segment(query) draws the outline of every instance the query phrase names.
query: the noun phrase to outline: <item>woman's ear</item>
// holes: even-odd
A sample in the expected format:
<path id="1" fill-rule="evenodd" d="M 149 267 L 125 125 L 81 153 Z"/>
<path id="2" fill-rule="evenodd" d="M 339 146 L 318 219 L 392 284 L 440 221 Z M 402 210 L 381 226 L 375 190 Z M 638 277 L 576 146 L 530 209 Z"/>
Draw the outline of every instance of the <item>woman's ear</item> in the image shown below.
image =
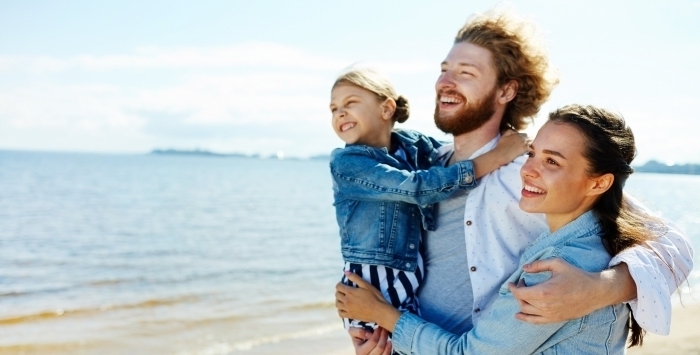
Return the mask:
<path id="1" fill-rule="evenodd" d="M 392 121 L 393 116 L 396 109 L 396 103 L 393 99 L 389 98 L 388 97 L 385 101 L 380 104 L 382 110 L 381 115 L 382 113 L 382 119 L 385 120 Z"/>
<path id="2" fill-rule="evenodd" d="M 611 187 L 614 182 L 614 174 L 609 173 L 596 177 L 592 179 L 593 184 L 587 195 L 590 196 L 596 196 L 601 195 L 607 191 Z"/>

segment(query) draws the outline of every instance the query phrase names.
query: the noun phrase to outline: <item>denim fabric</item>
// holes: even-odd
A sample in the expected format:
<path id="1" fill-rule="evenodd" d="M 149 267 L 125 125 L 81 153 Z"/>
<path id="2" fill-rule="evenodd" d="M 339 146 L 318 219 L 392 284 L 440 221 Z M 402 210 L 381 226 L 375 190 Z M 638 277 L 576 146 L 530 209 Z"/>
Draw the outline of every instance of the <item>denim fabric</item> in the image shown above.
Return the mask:
<path id="1" fill-rule="evenodd" d="M 553 324 L 535 325 L 517 320 L 513 315 L 519 311 L 519 306 L 505 284 L 499 289 L 499 296 L 490 309 L 472 330 L 460 336 L 450 333 L 411 314 L 404 313 L 397 323 L 392 337 L 394 350 L 401 354 L 442 355 L 453 354 L 624 354 L 627 335 L 628 308 L 622 304 L 603 308 L 581 318 Z M 522 254 L 517 271 L 507 280 L 516 283 L 522 278 L 528 286 L 543 282 L 552 276 L 548 272 L 532 274 L 522 272 L 522 265 L 538 260 L 559 257 L 578 267 L 590 272 L 597 272 L 606 268 L 611 257 L 605 249 L 601 239 L 601 229 L 593 213 L 589 211 L 553 233 L 545 232 Z"/>
<path id="2" fill-rule="evenodd" d="M 417 265 L 417 254 L 422 229 L 435 230 L 434 204 L 448 197 L 456 191 L 470 189 L 476 186 L 472 161 L 463 161 L 444 169 L 437 161 L 437 148 L 441 145 L 436 141 L 415 131 L 397 130 L 392 133 L 392 141 L 402 146 L 410 163 L 416 170 L 391 155 L 386 148 L 379 149 L 362 145 L 348 145 L 344 148 L 334 150 L 331 155 L 330 168 L 333 179 L 334 203 L 337 221 L 340 228 L 341 249 L 344 260 L 353 263 L 381 265 L 401 270 L 414 272 Z"/>

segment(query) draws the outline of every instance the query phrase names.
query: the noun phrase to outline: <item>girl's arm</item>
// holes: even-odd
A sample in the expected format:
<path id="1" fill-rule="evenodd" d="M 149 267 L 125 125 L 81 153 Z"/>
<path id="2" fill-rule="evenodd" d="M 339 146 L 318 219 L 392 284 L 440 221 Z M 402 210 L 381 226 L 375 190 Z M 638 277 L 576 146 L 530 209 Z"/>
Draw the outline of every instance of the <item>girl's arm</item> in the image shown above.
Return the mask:
<path id="1" fill-rule="evenodd" d="M 513 161 L 517 157 L 524 154 L 528 149 L 529 141 L 526 137 L 513 130 L 507 130 L 501 137 L 494 149 L 472 160 L 474 168 L 474 175 L 478 179 Z"/>
<path id="2" fill-rule="evenodd" d="M 337 187 L 338 197 L 357 200 L 380 201 L 397 201 L 422 205 L 437 203 L 445 199 L 458 190 L 472 190 L 477 184 L 477 179 L 510 162 L 527 151 L 527 140 L 514 131 L 508 131 L 502 137 L 494 149 L 474 159 L 458 162 L 448 167 L 434 166 L 428 169 L 412 171 L 399 169 L 394 166 L 378 162 L 368 151 L 358 147 L 333 151 L 330 165 L 332 174 Z"/>
<path id="3" fill-rule="evenodd" d="M 412 171 L 399 169 L 391 165 L 378 162 L 372 155 L 371 150 L 357 147 L 336 150 L 332 153 L 330 167 L 335 184 L 334 188 L 338 198 L 371 201 L 393 201 L 424 205 L 436 203 L 445 199 L 458 190 L 466 190 L 474 188 L 477 182 L 474 176 L 474 169 L 471 161 L 462 161 L 447 167 L 434 166 L 428 169 Z"/>

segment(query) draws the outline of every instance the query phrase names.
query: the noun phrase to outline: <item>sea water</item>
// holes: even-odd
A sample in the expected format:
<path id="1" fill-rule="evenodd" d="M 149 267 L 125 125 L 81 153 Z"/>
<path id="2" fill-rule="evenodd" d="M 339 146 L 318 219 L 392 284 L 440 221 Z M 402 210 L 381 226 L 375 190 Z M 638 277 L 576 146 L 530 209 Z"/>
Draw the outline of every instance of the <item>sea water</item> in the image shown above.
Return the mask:
<path id="1" fill-rule="evenodd" d="M 327 160 L 290 160 L 185 156 L 76 154 L 0 151 L 0 354 L 254 354 L 273 343 L 280 349 L 309 344 L 324 334 L 342 329 L 333 306 L 334 286 L 343 271 L 332 201 L 331 183 Z M 698 251 L 700 248 L 700 176 L 634 174 L 625 189 L 686 231 Z M 691 276 L 691 287 L 700 284 L 697 274 Z"/>

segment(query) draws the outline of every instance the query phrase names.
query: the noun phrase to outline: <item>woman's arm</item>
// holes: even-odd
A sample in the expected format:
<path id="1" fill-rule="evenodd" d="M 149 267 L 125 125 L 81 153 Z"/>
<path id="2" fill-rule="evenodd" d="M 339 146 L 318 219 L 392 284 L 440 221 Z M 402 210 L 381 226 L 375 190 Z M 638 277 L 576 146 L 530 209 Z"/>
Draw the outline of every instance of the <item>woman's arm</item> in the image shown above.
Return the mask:
<path id="1" fill-rule="evenodd" d="M 504 353 L 531 354 L 542 350 L 542 345 L 557 331 L 576 333 L 581 328 L 578 324 L 562 322 L 543 325 L 534 325 L 516 320 L 513 316 L 519 305 L 509 292 L 503 291 L 493 305 L 490 312 L 484 315 L 477 327 L 462 335 L 455 335 L 410 313 L 401 313 L 386 302 L 378 291 L 359 277 L 353 274 L 347 276 L 360 287 L 355 289 L 338 283 L 336 295 L 336 305 L 341 316 L 376 322 L 383 328 L 393 332 L 392 342 L 394 350 L 404 354 L 467 355 Z M 548 274 L 524 274 L 525 283 L 536 284 L 546 279 Z M 562 339 L 567 338 L 563 334 Z"/>

